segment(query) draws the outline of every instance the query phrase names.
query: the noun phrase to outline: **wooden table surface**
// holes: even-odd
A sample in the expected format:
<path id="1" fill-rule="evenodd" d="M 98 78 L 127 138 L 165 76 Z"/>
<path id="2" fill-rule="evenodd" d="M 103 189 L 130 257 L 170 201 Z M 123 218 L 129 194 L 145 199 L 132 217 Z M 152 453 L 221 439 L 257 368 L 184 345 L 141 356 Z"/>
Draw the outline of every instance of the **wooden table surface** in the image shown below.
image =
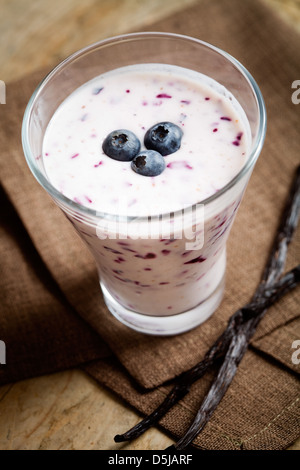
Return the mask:
<path id="1" fill-rule="evenodd" d="M 126 430 L 138 422 L 140 417 L 133 409 L 79 370 L 69 370 L 63 372 L 31 379 L 0 387 L 0 449 L 56 449 L 96 449 L 100 450 L 137 449 L 164 449 L 173 442 L 168 435 L 154 427 L 134 442 L 127 444 L 114 444 L 113 435 Z M 0 79 L 6 82 L 19 78 L 40 67 L 49 66 L 86 45 L 104 38 L 141 28 L 194 4 L 202 0 L 38 0 L 0 0 Z M 300 31 L 300 0 L 263 0 L 277 10 L 284 20 Z M 300 438 L 291 448 L 300 450 Z"/>

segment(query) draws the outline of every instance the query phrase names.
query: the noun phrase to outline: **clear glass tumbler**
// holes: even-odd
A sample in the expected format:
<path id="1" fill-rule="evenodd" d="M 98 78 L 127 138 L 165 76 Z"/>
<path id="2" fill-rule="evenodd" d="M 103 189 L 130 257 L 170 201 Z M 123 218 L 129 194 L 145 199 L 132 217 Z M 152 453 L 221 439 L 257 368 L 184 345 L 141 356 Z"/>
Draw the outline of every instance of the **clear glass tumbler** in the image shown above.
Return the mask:
<path id="1" fill-rule="evenodd" d="M 105 302 L 110 312 L 123 323 L 140 332 L 158 335 L 169 335 L 181 333 L 197 326 L 207 319 L 216 310 L 223 296 L 226 262 L 226 242 L 235 216 L 253 168 L 262 148 L 266 129 L 266 114 L 263 99 L 257 84 L 247 70 L 235 59 L 221 50 L 197 39 L 169 33 L 149 32 L 129 34 L 104 40 L 76 52 L 53 69 L 38 86 L 30 100 L 25 112 L 22 131 L 23 146 L 28 165 L 35 177 L 62 210 L 93 254 L 99 274 L 100 283 Z M 239 102 L 247 118 L 251 133 L 251 149 L 245 165 L 231 181 L 211 197 L 181 211 L 150 217 L 151 232 L 160 236 L 149 237 L 149 217 L 128 218 L 117 214 L 101 213 L 83 206 L 64 196 L 49 182 L 41 158 L 44 135 L 48 124 L 59 105 L 76 89 L 96 76 L 120 67 L 146 63 L 155 63 L 175 65 L 205 74 L 223 85 Z M 197 239 L 193 246 L 189 234 L 196 234 Z M 118 268 L 118 261 L 122 260 L 122 273 Z M 139 239 L 134 235 L 139 232 Z"/>

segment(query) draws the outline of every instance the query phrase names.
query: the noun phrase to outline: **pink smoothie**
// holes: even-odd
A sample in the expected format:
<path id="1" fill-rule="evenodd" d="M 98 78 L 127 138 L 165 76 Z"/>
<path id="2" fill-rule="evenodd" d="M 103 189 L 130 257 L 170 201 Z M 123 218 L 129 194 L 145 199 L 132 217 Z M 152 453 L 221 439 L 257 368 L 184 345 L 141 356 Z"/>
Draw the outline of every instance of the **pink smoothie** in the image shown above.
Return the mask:
<path id="1" fill-rule="evenodd" d="M 156 64 L 146 64 L 118 69 L 98 77 L 79 88 L 62 103 L 50 121 L 44 138 L 43 161 L 49 181 L 64 195 L 78 204 L 102 213 L 132 217 L 144 217 L 178 211 L 213 196 L 236 176 L 247 160 L 251 139 L 248 123 L 241 107 L 229 92 L 210 78 L 183 68 Z M 222 199 L 209 213 L 204 213 L 201 223 L 187 218 L 184 224 L 193 228 L 193 233 L 201 235 L 203 243 L 187 244 L 187 238 L 178 236 L 177 220 L 180 216 L 171 217 L 159 230 L 155 222 L 151 222 L 153 229 L 151 238 L 135 238 L 134 233 L 144 224 L 135 220 L 131 226 L 132 234 L 125 237 L 121 226 L 100 223 L 97 227 L 82 221 L 80 216 L 69 218 L 89 246 L 97 262 L 103 288 L 118 302 L 127 309 L 148 315 L 171 315 L 187 311 L 200 304 L 212 294 L 222 281 L 226 265 L 225 243 L 242 195 L 242 189 L 238 187 L 230 197 Z M 183 135 L 179 150 L 165 157 L 166 168 L 159 176 L 146 177 L 133 172 L 130 162 L 114 161 L 102 151 L 102 142 L 109 133 L 117 129 L 127 129 L 135 133 L 144 149 L 144 135 L 151 126 L 162 121 L 172 122 L 182 129 Z"/>

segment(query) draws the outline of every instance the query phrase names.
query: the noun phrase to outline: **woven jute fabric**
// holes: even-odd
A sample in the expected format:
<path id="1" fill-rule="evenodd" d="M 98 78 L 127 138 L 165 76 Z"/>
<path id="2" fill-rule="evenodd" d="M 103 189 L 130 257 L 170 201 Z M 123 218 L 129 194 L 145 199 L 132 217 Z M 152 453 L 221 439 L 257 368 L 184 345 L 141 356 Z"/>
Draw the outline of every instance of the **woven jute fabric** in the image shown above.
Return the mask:
<path id="1" fill-rule="evenodd" d="M 23 154 L 20 135 L 24 109 L 34 89 L 46 71 L 39 71 L 7 86 L 7 103 L 0 108 L 1 178 L 1 227 L 0 238 L 1 260 L 0 291 L 1 300 L 0 339 L 6 342 L 8 364 L 0 366 L 0 384 L 6 383 L 79 365 L 99 381 L 143 413 L 149 413 L 164 397 L 171 386 L 164 384 L 199 361 L 213 342 L 224 329 L 230 316 L 250 299 L 260 279 L 280 218 L 299 158 L 299 137 L 300 107 L 292 103 L 292 83 L 300 77 L 300 59 L 299 36 L 277 17 L 262 2 L 250 0 L 202 0 L 194 6 L 147 28 L 148 30 L 167 31 L 194 36 L 224 49 L 243 63 L 256 79 L 265 99 L 268 117 L 268 126 L 266 142 L 253 173 L 229 239 L 225 297 L 217 312 L 205 323 L 192 331 L 172 337 L 147 336 L 133 331 L 116 321 L 106 309 L 99 288 L 97 273 L 92 257 L 67 220 L 30 173 Z M 194 446 L 203 449 L 284 449 L 298 437 L 300 427 L 299 366 L 292 361 L 292 343 L 300 337 L 299 288 L 270 308 L 261 323 L 226 395 L 203 432 L 195 439 Z M 181 436 L 191 422 L 211 382 L 213 371 L 194 385 L 189 394 L 162 419 L 160 425 L 174 436 Z M 286 270 L 299 263 L 299 229 L 289 249 Z"/>

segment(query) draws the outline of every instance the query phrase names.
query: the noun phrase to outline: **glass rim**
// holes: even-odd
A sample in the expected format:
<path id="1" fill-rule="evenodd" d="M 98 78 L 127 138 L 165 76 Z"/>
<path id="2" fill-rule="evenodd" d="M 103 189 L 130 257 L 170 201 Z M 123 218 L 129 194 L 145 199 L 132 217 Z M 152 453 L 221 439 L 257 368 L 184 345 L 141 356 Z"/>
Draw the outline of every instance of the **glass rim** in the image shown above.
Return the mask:
<path id="1" fill-rule="evenodd" d="M 50 183 L 50 182 L 43 174 L 38 167 L 36 159 L 32 153 L 29 141 L 29 126 L 32 109 L 42 90 L 56 73 L 63 69 L 69 63 L 99 48 L 122 42 L 148 38 L 153 38 L 180 39 L 207 47 L 221 55 L 235 66 L 242 74 L 246 78 L 252 89 L 257 102 L 259 118 L 259 128 L 251 151 L 245 163 L 238 173 L 225 185 L 218 191 L 212 195 L 202 200 L 198 201 L 184 209 L 185 213 L 193 210 L 200 204 L 207 205 L 213 202 L 226 193 L 239 182 L 254 165 L 262 149 L 266 132 L 266 110 L 264 100 L 258 85 L 253 77 L 247 69 L 236 59 L 228 53 L 216 46 L 196 38 L 175 33 L 149 31 L 151 32 L 146 32 L 130 33 L 111 37 L 91 44 L 71 54 L 54 67 L 49 72 L 40 82 L 31 96 L 24 113 L 22 125 L 22 144 L 24 153 L 28 166 L 36 179 L 52 198 L 59 201 L 70 210 L 91 217 L 117 220 L 121 222 L 140 221 L 148 221 L 149 215 L 143 216 L 125 216 L 117 214 L 103 212 L 95 209 L 91 209 L 76 202 L 64 195 Z M 170 216 L 182 215 L 182 209 L 167 212 L 151 215 L 151 218 L 155 218 L 163 219 Z"/>

